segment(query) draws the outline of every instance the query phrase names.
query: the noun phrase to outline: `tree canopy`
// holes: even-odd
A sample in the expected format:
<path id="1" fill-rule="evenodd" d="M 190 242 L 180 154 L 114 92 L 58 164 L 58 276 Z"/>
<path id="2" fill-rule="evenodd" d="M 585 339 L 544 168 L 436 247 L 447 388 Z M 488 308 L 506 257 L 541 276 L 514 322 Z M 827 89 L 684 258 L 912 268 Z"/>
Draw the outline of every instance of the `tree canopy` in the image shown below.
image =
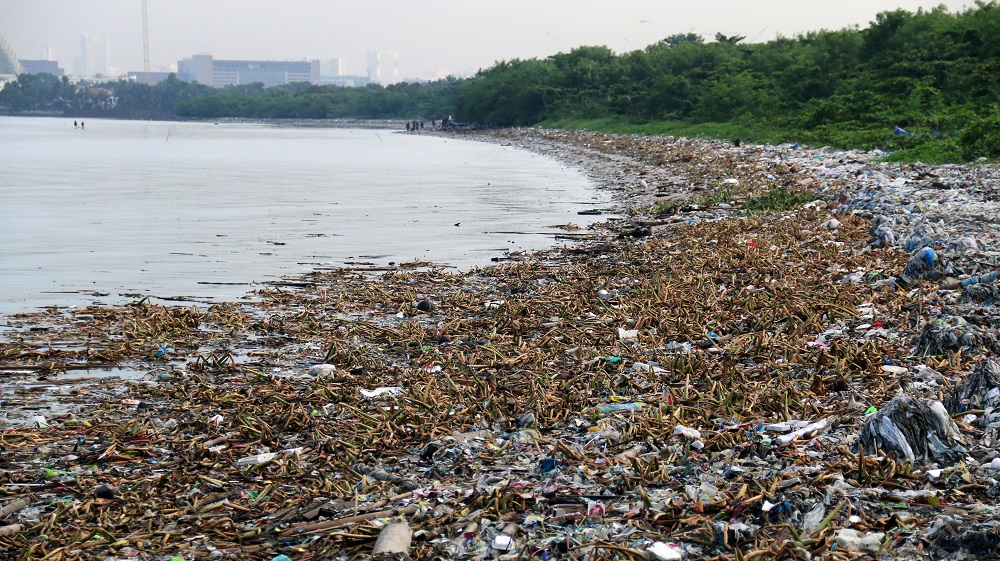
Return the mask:
<path id="1" fill-rule="evenodd" d="M 502 62 L 478 74 L 456 101 L 458 119 L 501 125 L 530 125 L 540 123 L 624 123 L 633 127 L 654 123 L 701 125 L 707 130 L 743 131 L 746 137 L 763 130 L 770 138 L 819 142 L 846 147 L 922 150 L 933 158 L 948 160 L 1000 157 L 1000 146 L 982 135 L 1000 123 L 996 92 L 1000 90 L 1000 41 L 1000 10 L 994 2 L 978 2 L 974 7 L 952 14 L 944 6 L 915 12 L 898 10 L 880 13 L 866 29 L 821 30 L 761 43 L 745 44 L 744 37 L 719 34 L 710 42 L 695 34 L 673 35 L 643 49 L 617 55 L 602 47 L 583 47 L 542 59 Z M 897 126 L 912 135 L 894 135 Z"/>

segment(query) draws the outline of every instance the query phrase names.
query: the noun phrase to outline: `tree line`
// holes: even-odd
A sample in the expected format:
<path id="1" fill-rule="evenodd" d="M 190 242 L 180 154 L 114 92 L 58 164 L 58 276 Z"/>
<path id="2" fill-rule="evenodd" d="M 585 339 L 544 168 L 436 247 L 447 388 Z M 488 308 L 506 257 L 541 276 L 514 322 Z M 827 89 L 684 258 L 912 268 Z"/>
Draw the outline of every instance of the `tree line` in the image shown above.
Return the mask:
<path id="1" fill-rule="evenodd" d="M 292 84 L 265 89 L 261 84 L 227 87 L 213 95 L 190 100 L 178 104 L 176 111 L 179 116 L 194 118 L 222 118 L 226 117 L 257 118 L 329 119 L 336 118 L 375 119 L 437 119 L 454 113 L 455 99 L 464 85 L 464 80 L 450 78 L 425 84 L 402 83 L 385 86 L 371 84 L 361 87 L 314 86 L 307 83 Z"/>
<path id="2" fill-rule="evenodd" d="M 0 90 L 0 108 L 12 113 L 39 113 L 72 116 L 97 116 L 117 118 L 176 118 L 177 107 L 184 101 L 216 95 L 216 90 L 208 86 L 179 80 L 172 74 L 165 80 L 155 85 L 124 81 L 71 83 L 67 76 L 60 77 L 44 74 L 23 74 Z"/>
<path id="3" fill-rule="evenodd" d="M 480 72 L 456 100 L 457 117 L 499 125 L 547 124 L 638 131 L 706 130 L 757 140 L 823 143 L 841 147 L 908 151 L 909 156 L 941 161 L 965 161 L 981 157 L 1000 158 L 1000 40 L 1000 8 L 993 2 L 978 2 L 974 8 L 951 14 L 942 6 L 931 10 L 882 12 L 866 29 L 823 30 L 756 44 L 743 44 L 744 37 L 717 35 L 712 43 L 695 34 L 674 35 L 640 50 L 617 55 L 605 47 L 582 47 L 541 60 L 512 60 Z"/>
<path id="4" fill-rule="evenodd" d="M 745 37 L 717 34 L 711 42 L 696 34 L 675 34 L 640 50 L 618 54 L 603 46 L 585 46 L 542 59 L 502 61 L 468 79 L 449 79 L 431 83 L 349 88 L 295 84 L 266 89 L 260 84 L 216 89 L 171 78 L 154 86 L 124 82 L 80 86 L 45 75 L 23 76 L 0 92 L 0 106 L 12 111 L 64 110 L 68 112 L 94 111 L 116 116 L 149 114 L 194 118 L 297 118 L 431 119 L 453 114 L 456 120 L 491 126 L 557 126 L 625 132 L 710 134 L 769 142 L 785 141 L 895 151 L 900 157 L 928 161 L 961 161 L 1000 157 L 1000 40 L 1000 10 L 995 2 L 978 1 L 975 6 L 952 14 L 943 6 L 929 10 L 882 12 L 867 27 L 816 31 L 760 43 L 744 43 Z"/>

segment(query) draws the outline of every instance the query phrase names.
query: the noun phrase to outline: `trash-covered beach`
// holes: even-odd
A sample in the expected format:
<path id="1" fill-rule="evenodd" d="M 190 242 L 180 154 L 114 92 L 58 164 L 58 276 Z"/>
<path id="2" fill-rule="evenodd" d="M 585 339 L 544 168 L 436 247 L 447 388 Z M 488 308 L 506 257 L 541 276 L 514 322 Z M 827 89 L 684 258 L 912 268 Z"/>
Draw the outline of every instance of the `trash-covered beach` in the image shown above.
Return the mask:
<path id="1" fill-rule="evenodd" d="M 270 284 L 243 301 L 206 307 L 163 307 L 143 299 L 119 308 L 56 309 L 4 318 L 0 340 L 0 557 L 12 559 L 252 559 L 301 561 L 406 556 L 415 559 L 972 559 L 996 557 L 1000 540 L 1000 387 L 998 289 L 997 165 L 929 167 L 883 163 L 880 154 L 665 138 L 641 138 L 527 129 L 467 134 L 471 139 L 520 146 L 582 169 L 618 200 L 607 222 L 585 229 L 563 225 L 572 243 L 543 253 L 504 255 L 494 266 L 457 274 L 414 261 L 388 271 L 326 270 Z M 118 366 L 121 376 L 79 375 Z"/>

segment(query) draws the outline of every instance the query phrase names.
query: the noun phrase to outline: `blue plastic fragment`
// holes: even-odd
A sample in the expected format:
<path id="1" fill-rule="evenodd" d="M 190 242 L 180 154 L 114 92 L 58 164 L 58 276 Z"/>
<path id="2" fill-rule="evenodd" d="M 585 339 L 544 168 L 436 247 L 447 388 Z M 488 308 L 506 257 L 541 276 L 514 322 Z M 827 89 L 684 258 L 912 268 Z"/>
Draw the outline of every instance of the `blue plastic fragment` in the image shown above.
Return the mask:
<path id="1" fill-rule="evenodd" d="M 925 247 L 920 250 L 918 255 L 926 264 L 932 267 L 934 266 L 936 259 L 936 254 L 935 250 L 929 247 Z"/>
<path id="2" fill-rule="evenodd" d="M 996 271 L 975 277 L 970 278 L 962 281 L 961 285 L 963 288 L 966 287 L 981 283 L 986 284 L 994 282 L 997 278 L 998 275 Z"/>

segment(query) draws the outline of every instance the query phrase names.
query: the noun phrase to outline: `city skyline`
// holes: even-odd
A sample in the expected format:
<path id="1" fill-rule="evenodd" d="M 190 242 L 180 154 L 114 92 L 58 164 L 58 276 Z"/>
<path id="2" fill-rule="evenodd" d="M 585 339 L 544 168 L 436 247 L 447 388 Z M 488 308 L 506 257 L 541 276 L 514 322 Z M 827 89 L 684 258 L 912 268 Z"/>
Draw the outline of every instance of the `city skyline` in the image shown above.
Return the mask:
<path id="1" fill-rule="evenodd" d="M 264 2 L 224 0 L 205 3 L 188 0 L 148 0 L 150 61 L 151 71 L 169 70 L 181 60 L 196 54 L 210 54 L 219 59 L 248 60 L 338 60 L 349 75 L 367 75 L 367 53 L 392 50 L 398 54 L 398 79 L 470 75 L 501 60 L 543 58 L 584 45 L 606 46 L 617 52 L 640 49 L 674 33 L 696 33 L 711 41 L 716 33 L 745 36 L 750 43 L 811 31 L 868 25 L 879 12 L 899 8 L 913 11 L 943 5 L 953 12 L 973 5 L 971 1 L 847 0 L 830 6 L 791 0 L 760 0 L 752 4 L 735 0 L 706 0 L 696 5 L 660 0 L 621 0 L 613 5 L 597 0 L 510 1 L 501 5 L 439 0 L 431 0 L 418 4 L 390 0 L 379 6 L 360 6 L 342 1 L 320 2 L 289 0 L 279 6 Z M 48 0 L 6 0 L 0 4 L 0 32 L 20 59 L 37 59 L 44 49 L 53 49 L 60 66 L 73 73 L 82 34 L 106 37 L 114 46 L 109 64 L 121 73 L 139 71 L 143 68 L 141 2 L 137 0 L 94 0 L 83 3 Z"/>

